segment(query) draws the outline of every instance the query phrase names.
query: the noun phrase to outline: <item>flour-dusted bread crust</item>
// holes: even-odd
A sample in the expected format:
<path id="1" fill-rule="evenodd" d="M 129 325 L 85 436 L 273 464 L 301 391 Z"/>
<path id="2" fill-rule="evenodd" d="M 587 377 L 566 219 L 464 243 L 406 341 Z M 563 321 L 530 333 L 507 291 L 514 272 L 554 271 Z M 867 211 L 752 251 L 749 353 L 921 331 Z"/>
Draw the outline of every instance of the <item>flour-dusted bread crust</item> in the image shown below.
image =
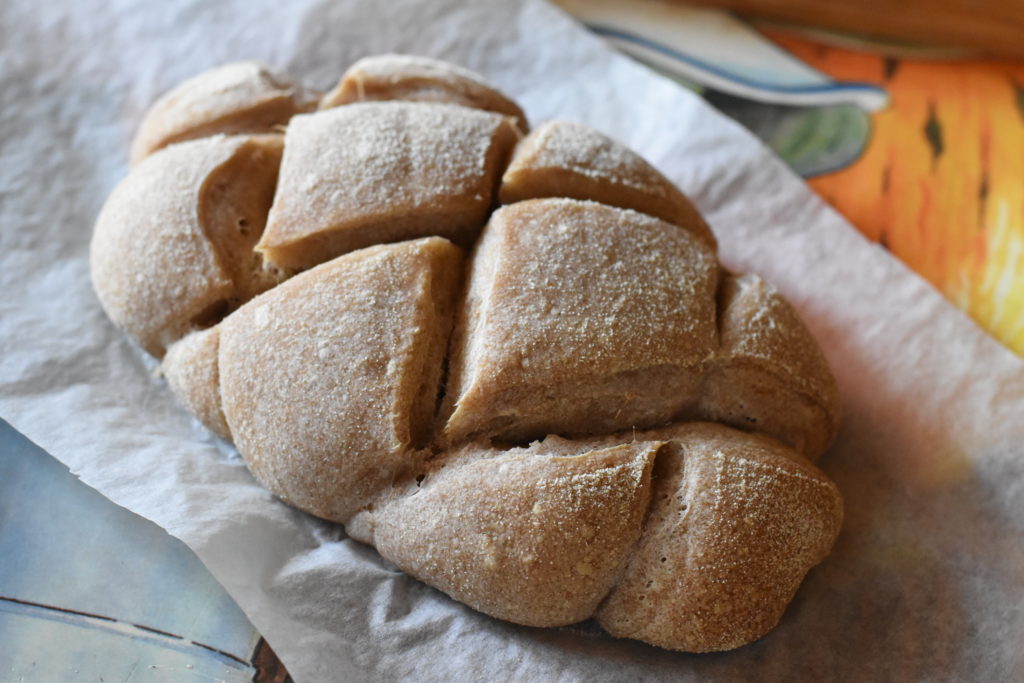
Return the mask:
<path id="1" fill-rule="evenodd" d="M 203 327 L 254 294 L 275 284 L 285 276 L 275 269 L 266 269 L 253 247 L 261 234 L 274 192 L 281 152 L 281 136 L 217 136 L 180 144 L 157 153 L 138 166 L 115 188 L 99 215 L 92 240 L 90 258 L 93 285 L 108 316 L 152 355 L 162 356 L 167 345 L 199 327 Z"/>
<path id="2" fill-rule="evenodd" d="M 373 247 L 340 257 L 299 275 L 243 306 L 220 323 L 219 373 L 224 414 L 236 446 L 257 479 L 284 500 L 323 518 L 343 522 L 372 500 L 413 457 L 415 449 L 428 440 L 451 321 L 452 303 L 463 272 L 463 251 L 440 237 Z"/>
<path id="3" fill-rule="evenodd" d="M 574 623 L 590 617 L 620 576 L 640 534 L 650 499 L 652 469 L 660 443 L 646 442 L 578 452 L 568 456 L 536 455 L 527 449 L 508 452 L 471 446 L 433 464 L 397 494 L 372 511 L 372 542 L 383 556 L 405 571 L 486 614 L 525 625 L 554 626 Z"/>
<path id="4" fill-rule="evenodd" d="M 137 164 L 155 151 L 173 143 L 220 134 L 248 134 L 278 132 L 295 113 L 309 110 L 315 106 L 316 95 L 300 86 L 286 75 L 258 62 L 246 61 L 232 63 L 204 72 L 184 82 L 164 95 L 150 108 L 142 122 L 133 142 L 131 154 L 132 163 Z"/>
<path id="5" fill-rule="evenodd" d="M 306 268 L 334 256 L 369 245 L 438 234 L 468 247 L 482 228 L 493 198 L 494 184 L 518 135 L 510 119 L 497 114 L 450 105 L 400 102 L 372 102 L 346 106 L 295 117 L 287 129 L 280 181 L 266 231 L 258 248 L 272 263 L 289 268 Z"/>
<path id="6" fill-rule="evenodd" d="M 503 207 L 493 214 L 475 254 L 466 299 L 457 319 L 452 348 L 445 436 L 454 443 L 476 436 L 523 442 L 550 433 L 581 435 L 658 425 L 682 416 L 697 403 L 702 363 L 716 345 L 714 296 L 718 269 L 714 254 L 707 245 L 676 226 L 638 212 L 570 199 L 530 200 Z"/>
<path id="7" fill-rule="evenodd" d="M 817 459 L 831 443 L 838 431 L 839 419 L 838 389 L 824 357 L 814 340 L 791 306 L 775 289 L 754 274 L 729 275 L 724 278 L 719 294 L 720 310 L 719 317 L 720 347 L 708 364 L 699 409 L 700 418 L 773 436 L 813 460 Z"/>
<path id="8" fill-rule="evenodd" d="M 644 159 L 621 143 L 582 123 L 563 121 L 550 121 L 542 124 L 519 143 L 511 162 L 503 175 L 500 193 L 501 203 L 508 204 L 532 198 L 563 197 L 592 200 L 649 214 L 684 228 L 715 249 L 715 238 L 706 223 L 686 196 L 673 184 Z"/>
<path id="9" fill-rule="evenodd" d="M 220 332 L 219 325 L 203 330 L 194 332 L 171 345 L 161 363 L 161 369 L 174 395 L 203 425 L 222 438 L 231 439 L 230 431 L 223 413 L 220 389 L 218 360 Z"/>
<path id="10" fill-rule="evenodd" d="M 396 54 L 387 54 L 361 58 L 347 70 L 334 90 L 323 96 L 319 108 L 324 109 L 358 102 L 396 100 L 453 104 L 495 112 L 513 118 L 520 130 L 526 132 L 528 128 L 525 115 L 518 105 L 475 73 L 449 63 L 424 57 Z"/>
<path id="11" fill-rule="evenodd" d="M 641 540 L 631 554 L 628 568 L 597 612 L 597 621 L 614 636 L 639 639 L 669 649 L 697 652 L 728 650 L 759 638 L 776 625 L 807 572 L 827 556 L 839 532 L 844 514 L 839 490 L 820 470 L 769 438 L 739 433 L 721 425 L 693 423 L 637 434 L 638 439 L 663 439 L 668 442 L 657 458 L 651 506 Z"/>
<path id="12" fill-rule="evenodd" d="M 98 220 L 90 254 L 94 287 L 111 318 L 161 361 L 162 372 L 178 400 L 209 429 L 233 443 L 256 478 L 286 503 L 344 526 L 351 538 L 373 545 L 396 566 L 475 609 L 520 624 L 551 627 L 593 618 L 610 633 L 677 650 L 701 652 L 733 648 L 760 637 L 777 623 L 802 579 L 829 552 L 842 522 L 842 502 L 835 487 L 812 463 L 838 430 L 838 392 L 823 355 L 791 306 L 757 276 L 731 274 L 717 263 L 715 239 L 688 199 L 646 161 L 605 135 L 579 123 L 548 122 L 524 139 L 525 119 L 516 105 L 473 74 L 434 60 L 387 55 L 354 64 L 314 114 L 302 88 L 255 67 L 234 65 L 201 76 L 155 105 L 138 137 L 166 145 L 138 164 L 110 196 Z M 159 142 L 158 123 L 196 140 Z M 287 134 L 209 135 L 251 127 Z"/>
<path id="13" fill-rule="evenodd" d="M 550 626 L 573 623 L 593 616 L 613 635 L 641 640 L 670 649 L 694 652 L 728 650 L 761 637 L 777 624 L 806 573 L 824 559 L 837 538 L 844 514 L 837 487 L 814 465 L 773 439 L 709 423 L 680 423 L 668 427 L 576 440 L 551 436 L 528 447 L 501 450 L 470 443 L 409 471 L 370 508 L 345 523 L 350 535 L 374 546 L 401 569 L 482 612 L 525 625 Z"/>

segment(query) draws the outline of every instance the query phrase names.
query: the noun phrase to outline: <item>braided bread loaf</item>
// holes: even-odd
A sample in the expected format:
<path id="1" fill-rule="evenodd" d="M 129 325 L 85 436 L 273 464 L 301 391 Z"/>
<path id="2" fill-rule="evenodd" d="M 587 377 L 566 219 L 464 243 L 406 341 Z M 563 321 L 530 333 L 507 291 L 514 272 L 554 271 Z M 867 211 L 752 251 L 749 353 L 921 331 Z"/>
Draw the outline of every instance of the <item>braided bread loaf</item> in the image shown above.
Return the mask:
<path id="1" fill-rule="evenodd" d="M 620 144 L 581 124 L 549 121 L 528 134 L 523 110 L 474 74 L 434 60 L 391 55 L 360 60 L 313 112 L 315 94 L 258 64 L 233 64 L 196 77 L 165 96 L 147 114 L 132 150 L 135 167 L 108 199 L 97 221 L 91 255 L 93 285 L 110 318 L 155 357 L 179 401 L 211 430 L 234 443 L 253 475 L 282 500 L 345 528 L 400 568 L 479 611 L 521 624 L 555 627 L 593 617 L 611 634 L 685 651 L 725 650 L 759 638 L 776 624 L 807 571 L 827 555 L 841 527 L 842 503 L 835 485 L 813 465 L 838 428 L 837 387 L 816 344 L 786 301 L 758 276 L 729 274 L 717 263 L 715 237 L 688 199 L 650 165 Z"/>

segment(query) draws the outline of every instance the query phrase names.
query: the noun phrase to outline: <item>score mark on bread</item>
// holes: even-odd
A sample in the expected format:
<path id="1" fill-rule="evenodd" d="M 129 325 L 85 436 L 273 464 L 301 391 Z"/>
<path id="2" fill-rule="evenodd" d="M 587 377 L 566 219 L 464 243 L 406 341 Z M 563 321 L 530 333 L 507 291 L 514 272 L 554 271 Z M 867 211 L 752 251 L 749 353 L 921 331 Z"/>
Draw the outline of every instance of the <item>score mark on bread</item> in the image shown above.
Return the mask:
<path id="1" fill-rule="evenodd" d="M 191 79 L 160 99 L 146 116 L 132 149 L 134 168 L 109 197 L 97 221 L 91 248 L 93 286 L 110 318 L 150 354 L 161 357 L 168 385 L 184 406 L 213 432 L 233 442 L 256 479 L 285 502 L 338 524 L 406 572 L 481 612 L 521 624 L 555 627 L 593 617 L 611 634 L 683 651 L 732 649 L 762 636 L 778 622 L 807 571 L 825 558 L 842 524 L 842 502 L 836 487 L 814 464 L 838 431 L 838 394 L 823 355 L 786 300 L 756 276 L 730 274 L 717 263 L 715 238 L 689 199 L 639 155 L 581 123 L 544 122 L 530 134 L 520 107 L 471 71 L 426 58 L 387 55 L 359 60 L 324 98 L 265 66 L 239 62 Z"/>

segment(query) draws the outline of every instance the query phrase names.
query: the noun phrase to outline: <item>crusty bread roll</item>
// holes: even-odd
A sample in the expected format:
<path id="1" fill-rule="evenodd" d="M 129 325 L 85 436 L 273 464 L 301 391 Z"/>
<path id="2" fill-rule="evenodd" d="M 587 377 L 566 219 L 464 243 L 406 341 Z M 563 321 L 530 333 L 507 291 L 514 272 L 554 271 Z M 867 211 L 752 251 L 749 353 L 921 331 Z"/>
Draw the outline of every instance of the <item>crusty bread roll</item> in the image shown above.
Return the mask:
<path id="1" fill-rule="evenodd" d="M 519 143 L 511 162 L 503 175 L 500 193 L 501 203 L 508 204 L 534 198 L 551 197 L 564 197 L 593 200 L 623 208 L 632 209 L 657 217 L 686 229 L 715 249 L 716 242 L 710 229 L 687 197 L 657 170 L 629 148 L 583 124 L 565 121 L 550 121 L 542 124 Z"/>
<path id="2" fill-rule="evenodd" d="M 278 190 L 269 215 L 267 229 L 257 249 L 272 263 L 289 268 L 304 268 L 364 246 L 436 234 L 468 247 L 484 224 L 491 202 L 496 178 L 518 136 L 512 121 L 500 115 L 451 105 L 398 102 L 370 102 L 295 117 L 288 128 Z"/>
<path id="3" fill-rule="evenodd" d="M 522 133 L 529 131 L 525 115 L 519 106 L 475 73 L 449 63 L 424 57 L 395 54 L 387 54 L 361 58 L 347 70 L 334 90 L 323 96 L 319 108 L 324 109 L 364 101 L 398 100 L 454 104 L 466 107 L 490 111 L 512 117 Z"/>
<path id="4" fill-rule="evenodd" d="M 176 142 L 219 134 L 270 133 L 287 123 L 294 114 L 312 109 L 316 103 L 316 94 L 300 86 L 283 74 L 263 64 L 247 61 L 230 63 L 203 73 L 184 82 L 164 95 L 150 108 L 142 122 L 132 145 L 131 160 L 134 165 L 155 151 Z"/>
<path id="5" fill-rule="evenodd" d="M 350 526 L 362 529 L 363 540 L 376 546 L 380 553 L 406 572 L 446 592 L 454 598 L 494 617 L 532 626 L 554 626 L 574 623 L 590 617 L 620 576 L 641 532 L 651 493 L 651 470 L 661 443 L 649 442 L 615 446 L 568 456 L 536 455 L 528 451 L 508 452 L 470 446 L 430 464 L 427 469 Z"/>
<path id="6" fill-rule="evenodd" d="M 219 366 L 220 326 L 214 326 L 188 335 L 171 345 L 161 363 L 161 369 L 172 391 L 185 408 L 197 418 L 203 425 L 222 438 L 232 439 L 222 407 Z"/>
<path id="7" fill-rule="evenodd" d="M 477 436 L 521 443 L 551 433 L 582 435 L 663 424 L 691 412 L 698 399 L 703 361 L 716 345 L 714 294 L 719 270 L 712 250 L 679 227 L 646 215 L 597 203 L 560 198 L 525 201 L 495 211 L 478 245 L 464 305 L 458 314 L 451 355 L 444 434 L 454 444 Z"/>
<path id="8" fill-rule="evenodd" d="M 839 532 L 844 514 L 838 488 L 818 469 L 769 438 L 742 434 L 720 425 L 691 423 L 636 434 L 637 439 L 663 439 L 668 442 L 657 460 L 652 498 L 643 535 L 631 554 L 628 567 L 596 613 L 597 621 L 614 636 L 637 639 L 670 649 L 700 652 L 731 649 L 761 637 L 777 624 L 808 570 L 826 558 Z"/>
<path id="9" fill-rule="evenodd" d="M 269 288 L 285 276 L 277 269 L 265 267 L 253 247 L 262 232 L 276 183 L 282 143 L 279 135 L 263 136 L 216 136 L 176 145 L 148 158 L 115 188 L 99 214 L 91 245 L 90 262 L 93 285 L 109 317 L 153 355 L 162 356 L 167 345 L 194 329 L 210 324 L 257 292 Z"/>
<path id="10" fill-rule="evenodd" d="M 320 517 L 341 522 L 369 503 L 408 461 L 414 449 L 428 442 L 456 290 L 461 281 L 462 251 L 444 239 L 433 237 L 415 241 L 367 248 L 320 265 L 245 304 L 220 325 L 219 375 L 224 414 L 236 446 L 256 478 L 279 497 Z"/>
<path id="11" fill-rule="evenodd" d="M 843 515 L 839 491 L 820 470 L 775 440 L 710 423 L 683 423 L 664 428 L 579 440 L 550 437 L 527 448 L 500 450 L 470 443 L 409 472 L 373 508 L 359 513 L 345 526 L 354 537 L 373 546 L 403 570 L 487 614 L 528 626 L 568 625 L 592 616 L 613 635 L 637 639 L 671 649 L 699 652 L 731 649 L 760 637 L 776 625 L 807 571 L 824 559 L 838 535 Z"/>
<path id="12" fill-rule="evenodd" d="M 788 302 L 769 285 L 752 273 L 740 276 L 728 275 L 723 280 L 719 294 L 719 348 L 708 361 L 699 407 L 700 417 L 773 436 L 813 460 L 820 456 L 835 437 L 839 425 L 838 390 L 821 351 Z"/>
<path id="13" fill-rule="evenodd" d="M 826 556 L 842 524 L 842 504 L 837 488 L 809 460 L 819 457 L 838 431 L 838 390 L 822 353 L 785 298 L 756 276 L 730 274 L 717 263 L 714 237 L 687 198 L 643 159 L 583 124 L 545 123 L 517 146 L 523 112 L 492 88 L 453 66 L 389 55 L 355 64 L 318 112 L 286 118 L 287 135 L 216 136 L 170 144 L 138 164 L 110 196 L 98 220 L 90 254 L 94 286 L 111 319 L 158 357 L 173 394 L 209 429 L 234 443 L 253 475 L 279 499 L 338 524 L 405 571 L 481 612 L 522 624 L 553 627 L 592 617 L 613 635 L 694 653 L 733 648 L 762 636 L 777 623 L 805 574 Z M 209 111 L 243 113 L 254 98 L 206 86 L 225 77 L 214 74 L 183 90 Z M 146 121 L 175 109 L 161 102 Z"/>

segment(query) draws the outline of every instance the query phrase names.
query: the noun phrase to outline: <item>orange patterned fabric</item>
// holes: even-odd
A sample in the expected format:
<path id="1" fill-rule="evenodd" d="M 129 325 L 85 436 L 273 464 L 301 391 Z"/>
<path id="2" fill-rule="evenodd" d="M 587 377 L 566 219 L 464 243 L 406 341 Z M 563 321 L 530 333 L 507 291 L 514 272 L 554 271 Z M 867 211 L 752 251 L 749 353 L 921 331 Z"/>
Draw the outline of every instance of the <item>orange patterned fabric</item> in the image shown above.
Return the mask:
<path id="1" fill-rule="evenodd" d="M 811 179 L 809 184 L 871 239 L 879 242 L 935 286 L 997 338 L 1019 354 L 1024 355 L 1024 64 L 1016 62 L 897 59 L 830 47 L 775 29 L 764 29 L 763 34 L 810 65 L 839 80 L 865 81 L 880 85 L 890 93 L 890 106 L 872 116 L 872 135 L 862 156 L 849 167 Z"/>

